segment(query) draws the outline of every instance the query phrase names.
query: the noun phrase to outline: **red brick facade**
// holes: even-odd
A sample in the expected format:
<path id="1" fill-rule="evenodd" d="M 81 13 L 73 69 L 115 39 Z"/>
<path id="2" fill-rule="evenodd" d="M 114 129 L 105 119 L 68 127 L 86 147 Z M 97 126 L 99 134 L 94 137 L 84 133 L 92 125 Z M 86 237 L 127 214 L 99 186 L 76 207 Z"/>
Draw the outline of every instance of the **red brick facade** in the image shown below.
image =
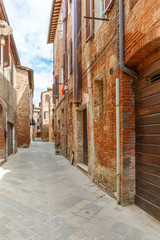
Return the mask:
<path id="1" fill-rule="evenodd" d="M 120 170 L 121 202 L 123 205 L 135 202 L 136 166 L 136 150 L 135 146 L 136 142 L 135 121 L 136 117 L 135 110 L 135 100 L 137 84 L 137 80 L 131 76 L 123 72 L 120 67 L 119 58 L 117 59 L 116 45 L 117 41 L 116 26 L 116 0 L 107 14 L 109 21 L 89 20 L 94 22 L 93 33 L 88 41 L 86 41 L 86 20 L 84 19 L 85 13 L 85 0 L 81 1 L 81 24 L 76 40 L 74 30 L 72 36 L 72 23 L 75 22 L 73 14 L 73 7 L 80 1 L 68 1 L 68 15 L 66 21 L 67 35 L 63 34 L 63 39 L 61 34 L 62 26 L 58 23 L 53 37 L 51 33 L 52 25 L 50 25 L 48 42 L 54 42 L 54 49 L 58 49 L 54 58 L 55 62 L 54 75 L 60 74 L 63 61 L 63 46 L 64 36 L 66 39 L 66 53 L 70 54 L 70 38 L 73 41 L 78 40 L 81 33 L 80 44 L 77 49 L 73 51 L 72 56 L 78 53 L 78 59 L 81 60 L 81 81 L 82 87 L 78 89 L 81 95 L 81 99 L 80 103 L 76 103 L 73 95 L 74 91 L 74 65 L 73 63 L 72 74 L 68 74 L 66 85 L 68 85 L 68 90 L 64 96 L 59 95 L 56 99 L 54 110 L 54 130 L 57 137 L 55 140 L 60 142 L 62 153 L 72 160 L 74 151 L 74 163 L 83 168 L 85 151 L 88 156 L 88 170 L 86 170 L 89 177 L 113 197 L 117 199 L 117 182 L 116 137 L 116 77 L 118 77 L 120 82 Z M 160 3 L 156 0 L 146 2 L 142 0 L 124 0 L 124 64 L 129 68 L 140 76 L 142 69 L 148 69 L 149 61 L 152 62 L 159 58 L 160 36 Z M 94 1 L 94 8 L 95 17 L 105 17 L 99 14 L 99 1 Z M 62 22 L 62 8 L 61 6 L 58 21 Z M 88 116 L 84 118 L 85 108 Z M 85 136 L 87 136 L 87 145 L 85 146 Z M 88 133 L 83 133 L 86 127 Z M 120 50 L 118 45 L 118 54 L 120 54 Z M 59 83 L 63 83 L 62 78 Z"/>
<path id="2" fill-rule="evenodd" d="M 20 147 L 29 147 L 31 141 L 30 126 L 31 121 L 32 117 L 32 104 L 30 104 L 33 100 L 33 77 L 34 76 L 30 77 L 30 73 L 33 74 L 31 69 L 28 69 L 22 66 L 17 68 L 17 82 L 16 86 L 17 94 L 17 146 Z"/>

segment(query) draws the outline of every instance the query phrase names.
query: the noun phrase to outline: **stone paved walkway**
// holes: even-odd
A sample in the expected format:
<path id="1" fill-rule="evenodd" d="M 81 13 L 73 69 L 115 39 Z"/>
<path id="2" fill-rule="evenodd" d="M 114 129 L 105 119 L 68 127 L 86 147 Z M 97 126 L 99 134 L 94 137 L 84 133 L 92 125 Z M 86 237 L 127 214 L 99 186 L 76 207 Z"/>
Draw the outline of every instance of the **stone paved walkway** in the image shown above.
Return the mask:
<path id="1" fill-rule="evenodd" d="M 32 240 L 88 240 L 92 239 L 97 240 L 160 240 L 160 223 L 143 211 L 134 205 L 127 207 L 118 206 L 115 201 L 102 191 L 95 185 L 79 170 L 75 167 L 71 166 L 69 162 L 64 157 L 54 155 L 53 144 L 46 143 L 34 142 L 29 149 L 20 149 L 16 155 L 9 157 L 8 162 L 0 168 L 0 240 L 19 240 L 23 239 Z"/>

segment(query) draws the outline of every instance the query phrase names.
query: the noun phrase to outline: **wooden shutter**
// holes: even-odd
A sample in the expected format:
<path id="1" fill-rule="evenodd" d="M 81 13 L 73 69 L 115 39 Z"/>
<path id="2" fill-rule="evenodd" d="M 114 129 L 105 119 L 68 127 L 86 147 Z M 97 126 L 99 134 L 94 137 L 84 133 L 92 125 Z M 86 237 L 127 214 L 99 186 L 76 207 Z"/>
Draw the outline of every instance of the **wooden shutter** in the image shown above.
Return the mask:
<path id="1" fill-rule="evenodd" d="M 53 103 L 56 104 L 56 86 L 57 85 L 53 84 Z"/>
<path id="2" fill-rule="evenodd" d="M 105 13 L 107 13 L 111 8 L 114 2 L 114 0 L 105 0 Z"/>
<path id="3" fill-rule="evenodd" d="M 68 80 L 68 53 L 66 51 L 65 58 L 65 82 L 69 81 Z"/>
<path id="4" fill-rule="evenodd" d="M 65 21 L 67 19 L 68 15 L 68 0 L 63 0 L 63 21 Z"/>
<path id="5" fill-rule="evenodd" d="M 93 19 L 86 19 L 86 41 L 88 41 L 93 35 Z M 85 0 L 85 15 L 88 17 L 92 17 L 94 16 L 93 11 L 94 9 L 93 8 L 94 4 L 93 6 L 93 0 Z"/>
<path id="6" fill-rule="evenodd" d="M 69 48 L 69 75 L 73 74 L 72 73 L 72 39 L 70 39 Z"/>
<path id="7" fill-rule="evenodd" d="M 63 56 L 63 82 L 65 82 L 65 57 L 66 53 L 64 53 Z"/>
<path id="8" fill-rule="evenodd" d="M 12 58 L 11 60 L 11 84 L 14 85 L 14 71 Z"/>
<path id="9" fill-rule="evenodd" d="M 67 23 L 65 20 L 63 23 L 63 54 L 65 54 L 67 50 Z"/>
<path id="10" fill-rule="evenodd" d="M 73 0 L 73 23 L 73 62 L 72 60 L 73 68 L 73 98 L 74 102 L 78 103 L 81 102 L 82 96 L 82 69 L 81 62 L 82 64 L 81 58 L 82 60 L 82 55 L 81 30 L 81 1 Z"/>
<path id="11" fill-rule="evenodd" d="M 3 63 L 4 67 L 6 67 L 10 66 L 10 36 L 6 36 L 5 41 L 5 46 L 3 48 Z"/>
<path id="12" fill-rule="evenodd" d="M 44 112 L 44 119 L 46 119 L 46 112 Z"/>
<path id="13" fill-rule="evenodd" d="M 59 75 L 56 75 L 55 78 L 55 85 L 56 91 L 55 89 L 56 93 L 56 98 L 60 97 L 59 96 Z"/>

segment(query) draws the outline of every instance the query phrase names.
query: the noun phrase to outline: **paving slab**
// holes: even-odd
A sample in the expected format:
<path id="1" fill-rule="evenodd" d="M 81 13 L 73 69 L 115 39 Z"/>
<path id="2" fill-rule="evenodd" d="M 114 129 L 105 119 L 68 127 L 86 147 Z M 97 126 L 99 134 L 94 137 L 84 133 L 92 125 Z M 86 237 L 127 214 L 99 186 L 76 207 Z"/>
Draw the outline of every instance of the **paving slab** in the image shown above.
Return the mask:
<path id="1" fill-rule="evenodd" d="M 30 240 L 124 240 L 160 240 L 160 222 L 155 219 L 139 208 L 134 205 L 123 207 L 116 204 L 115 200 L 110 197 L 97 186 L 84 174 L 77 168 L 71 165 L 67 159 L 60 155 L 55 155 L 55 151 L 52 143 L 43 143 L 38 140 L 32 143 L 29 149 L 18 149 L 18 153 L 9 157 L 7 163 L 0 167 L 0 240 L 21 240 L 25 239 Z"/>

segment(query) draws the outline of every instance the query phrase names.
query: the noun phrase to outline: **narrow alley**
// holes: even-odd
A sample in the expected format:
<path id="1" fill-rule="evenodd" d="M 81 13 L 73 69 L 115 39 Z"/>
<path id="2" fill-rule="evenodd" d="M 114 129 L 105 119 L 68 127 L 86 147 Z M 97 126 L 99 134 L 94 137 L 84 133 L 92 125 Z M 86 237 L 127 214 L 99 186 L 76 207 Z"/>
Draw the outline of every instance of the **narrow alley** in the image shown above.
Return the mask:
<path id="1" fill-rule="evenodd" d="M 131 205 L 126 207 L 118 206 L 114 200 L 101 190 L 86 176 L 61 155 L 55 155 L 52 143 L 33 142 L 30 148 L 23 149 L 19 149 L 18 153 L 9 157 L 7 162 L 0 169 L 0 240 L 19 240 L 23 239 L 32 240 L 87 240 L 91 239 L 98 240 L 160 240 L 159 222 L 135 205 Z"/>

